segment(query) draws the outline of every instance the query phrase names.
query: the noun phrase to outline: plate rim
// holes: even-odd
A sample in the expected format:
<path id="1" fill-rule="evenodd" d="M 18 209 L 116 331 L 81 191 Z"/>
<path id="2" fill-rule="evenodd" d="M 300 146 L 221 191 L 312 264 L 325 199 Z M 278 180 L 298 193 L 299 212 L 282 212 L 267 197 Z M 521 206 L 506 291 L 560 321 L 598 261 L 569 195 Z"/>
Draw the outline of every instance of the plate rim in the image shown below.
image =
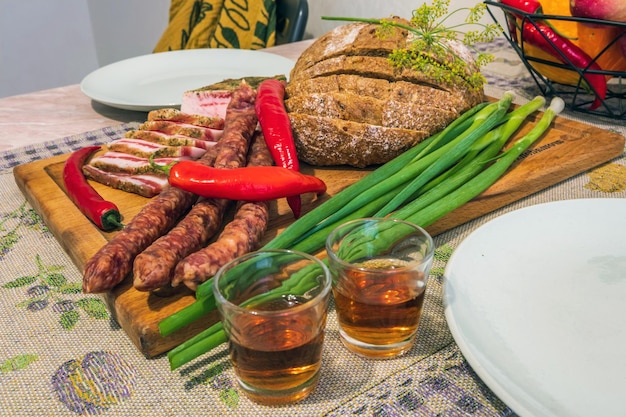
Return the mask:
<path id="1" fill-rule="evenodd" d="M 140 111 L 147 111 L 167 107 L 180 107 L 180 101 L 165 103 L 150 103 L 142 100 L 131 101 L 125 99 L 117 99 L 93 88 L 94 79 L 98 82 L 98 77 L 106 77 L 109 72 L 130 64 L 140 64 L 150 61 L 166 61 L 173 58 L 182 59 L 186 56 L 193 58 L 215 58 L 230 55 L 239 59 L 258 59 L 259 57 L 276 62 L 278 69 L 276 76 L 283 71 L 287 72 L 284 76 L 289 77 L 289 73 L 285 69 L 290 66 L 289 71 L 295 65 L 295 61 L 291 59 L 269 51 L 227 48 L 201 48 L 199 49 L 191 49 L 167 51 L 141 55 L 120 60 L 98 68 L 83 77 L 79 85 L 81 92 L 92 100 L 111 107 L 127 110 Z M 286 67 L 281 70 L 282 64 Z M 256 76 L 254 73 L 249 76 Z M 199 84 L 198 88 L 203 87 Z"/>
<path id="2" fill-rule="evenodd" d="M 527 402 L 521 400 L 517 397 L 494 375 L 487 368 L 480 360 L 474 349 L 470 347 L 469 341 L 465 339 L 450 303 L 449 278 L 455 259 L 459 257 L 459 252 L 466 245 L 470 238 L 499 222 L 509 217 L 513 217 L 523 211 L 541 210 L 547 206 L 570 205 L 602 203 L 611 204 L 620 204 L 626 206 L 626 199 L 611 197 L 603 198 L 593 197 L 591 198 L 576 198 L 544 202 L 523 207 L 504 213 L 484 223 L 465 236 L 452 253 L 444 268 L 442 296 L 445 319 L 455 342 L 465 359 L 477 375 L 498 398 L 516 413 L 520 415 L 535 415 Z"/>

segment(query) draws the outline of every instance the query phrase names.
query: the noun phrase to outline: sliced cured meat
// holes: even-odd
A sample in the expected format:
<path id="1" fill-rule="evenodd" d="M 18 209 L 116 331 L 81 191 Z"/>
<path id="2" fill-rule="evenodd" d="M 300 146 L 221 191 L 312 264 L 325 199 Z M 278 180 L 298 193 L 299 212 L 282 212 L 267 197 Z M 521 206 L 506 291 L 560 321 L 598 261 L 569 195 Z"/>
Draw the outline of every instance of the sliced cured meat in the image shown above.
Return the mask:
<path id="1" fill-rule="evenodd" d="M 211 141 L 200 139 L 198 139 L 187 136 L 165 133 L 157 131 L 139 130 L 131 130 L 126 133 L 125 137 L 134 139 L 138 139 L 169 146 L 187 146 L 194 147 L 206 150 L 210 147 L 215 145 L 216 141 Z"/>
<path id="2" fill-rule="evenodd" d="M 232 96 L 232 91 L 228 90 L 195 90 L 184 92 L 181 104 L 181 111 L 185 113 L 203 115 L 211 117 L 216 117 L 225 118 L 226 114 L 226 110 Z"/>
<path id="3" fill-rule="evenodd" d="M 151 164 L 149 159 L 121 152 L 108 151 L 103 154 L 93 157 L 87 166 L 91 166 L 101 170 L 114 173 L 133 174 L 154 174 L 160 176 L 165 177 L 165 173 L 161 170 L 156 168 Z M 188 157 L 171 157 L 167 158 L 156 158 L 152 160 L 159 165 L 168 165 L 174 162 L 192 159 Z"/>
<path id="4" fill-rule="evenodd" d="M 206 151 L 205 149 L 188 146 L 171 146 L 163 145 L 139 139 L 124 138 L 113 141 L 108 144 L 108 148 L 113 151 L 139 156 L 145 158 L 156 157 L 154 158 L 169 157 L 189 157 L 193 159 L 199 159 Z"/>
<path id="5" fill-rule="evenodd" d="M 146 173 L 144 174 L 132 174 L 108 171 L 96 167 L 91 165 L 84 165 L 83 171 L 87 177 L 107 186 L 124 191 L 134 193 L 148 198 L 153 197 L 158 194 L 168 185 L 168 181 L 165 176 Z"/>
<path id="6" fill-rule="evenodd" d="M 220 117 L 225 118 L 228 104 L 232 97 L 233 91 L 240 87 L 243 82 L 255 90 L 259 84 L 270 77 L 251 76 L 234 79 L 227 79 L 198 89 L 187 91 L 183 94 L 181 105 L 181 112 L 192 114 L 204 115 L 212 117 Z M 284 75 L 276 75 L 274 78 L 281 80 L 285 80 Z"/>
<path id="7" fill-rule="evenodd" d="M 200 114 L 186 113 L 174 108 L 164 108 L 150 111 L 147 117 L 147 121 L 154 121 L 161 120 L 179 122 L 204 127 L 216 129 L 223 129 L 225 122 L 223 117 L 208 116 Z"/>
<path id="8" fill-rule="evenodd" d="M 172 135 L 181 135 L 201 140 L 212 141 L 214 142 L 220 139 L 224 129 L 217 129 L 189 124 L 185 123 L 166 120 L 154 120 L 150 121 L 146 121 L 139 126 L 139 130 L 152 131 L 156 131 Z"/>

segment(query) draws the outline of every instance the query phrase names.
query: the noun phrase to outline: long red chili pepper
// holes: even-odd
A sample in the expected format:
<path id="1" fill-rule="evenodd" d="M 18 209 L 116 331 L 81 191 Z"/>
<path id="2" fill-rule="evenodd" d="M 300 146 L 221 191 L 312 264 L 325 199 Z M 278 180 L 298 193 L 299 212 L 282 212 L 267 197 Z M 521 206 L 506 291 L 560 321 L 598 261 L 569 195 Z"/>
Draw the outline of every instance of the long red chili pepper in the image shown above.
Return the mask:
<path id="1" fill-rule="evenodd" d="M 587 70 L 602 71 L 602 68 L 585 52 L 566 38 L 559 35 L 545 23 L 525 21 L 523 27 L 522 36 L 525 41 L 539 48 L 555 57 L 564 63 L 585 71 L 582 76 L 584 81 L 592 88 L 596 98 L 589 108 L 592 110 L 597 108 L 602 104 L 601 99 L 606 98 L 607 88 L 605 76 L 599 73 L 592 73 L 586 72 Z"/>
<path id="2" fill-rule="evenodd" d="M 500 0 L 500 3 L 516 9 L 522 12 L 531 14 L 540 13 L 541 11 L 541 5 L 539 1 L 535 0 Z"/>
<path id="3" fill-rule="evenodd" d="M 275 79 L 269 79 L 261 82 L 257 88 L 257 95 L 255 103 L 255 110 L 268 147 L 276 165 L 294 170 L 299 172 L 299 164 L 292 130 L 290 120 L 285 108 L 284 103 L 285 88 L 283 83 Z M 301 208 L 301 199 L 299 195 L 295 195 L 287 198 L 288 203 L 296 219 L 300 216 Z"/>
<path id="4" fill-rule="evenodd" d="M 85 215 L 101 229 L 105 231 L 110 231 L 123 227 L 121 220 L 121 215 L 118 208 L 114 203 L 104 200 L 98 193 L 86 180 L 82 170 L 83 166 L 90 155 L 100 149 L 100 146 L 89 146 L 78 150 L 71 154 L 64 164 L 63 173 L 63 180 L 68 195 L 71 200 L 80 210 Z"/>
<path id="5" fill-rule="evenodd" d="M 165 172 L 169 171 L 169 184 L 206 198 L 219 198 L 244 201 L 263 201 L 299 195 L 304 193 L 313 192 L 321 196 L 326 190 L 326 184 L 319 178 L 286 168 L 275 166 L 256 166 L 228 169 L 223 169 L 207 166 L 194 161 L 181 161 L 168 166 L 160 166 Z"/>
<path id="6" fill-rule="evenodd" d="M 604 75 L 597 73 L 589 73 L 587 70 L 602 71 L 601 67 L 586 53 L 579 47 L 565 37 L 560 35 L 547 23 L 543 21 L 532 22 L 522 15 L 527 14 L 538 14 L 542 12 L 542 7 L 539 1 L 535 0 L 499 0 L 503 4 L 518 10 L 522 13 L 511 13 L 516 17 L 522 20 L 522 40 L 537 47 L 556 58 L 564 64 L 573 66 L 575 68 L 585 71 L 582 76 L 585 83 L 594 91 L 596 98 L 589 108 L 592 110 L 598 108 L 601 104 L 601 99 L 606 98 L 607 87 Z M 516 28 L 509 27 L 509 31 L 516 42 Z"/>
<path id="7" fill-rule="evenodd" d="M 500 4 L 501 3 L 505 5 L 516 9 L 523 13 L 512 13 L 511 14 L 518 19 L 522 19 L 522 14 L 524 13 L 532 14 L 541 13 L 542 5 L 536 0 L 500 0 Z M 507 19 L 509 32 L 514 41 L 518 42 L 517 35 L 517 30 L 516 24 L 514 19 Z"/>

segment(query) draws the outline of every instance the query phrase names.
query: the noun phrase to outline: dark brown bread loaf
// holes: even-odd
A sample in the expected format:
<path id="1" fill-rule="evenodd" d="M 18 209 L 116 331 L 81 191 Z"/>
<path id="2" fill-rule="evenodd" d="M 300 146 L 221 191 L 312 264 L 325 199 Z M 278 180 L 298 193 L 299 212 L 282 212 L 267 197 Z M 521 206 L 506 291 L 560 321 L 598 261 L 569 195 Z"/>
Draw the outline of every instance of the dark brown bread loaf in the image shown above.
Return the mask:
<path id="1" fill-rule="evenodd" d="M 484 91 L 473 89 L 461 81 L 444 82 L 412 69 L 399 69 L 390 64 L 387 57 L 395 49 L 405 48 L 410 37 L 406 30 L 398 29 L 382 39 L 377 33 L 378 25 L 362 23 L 351 23 L 334 29 L 314 42 L 300 57 L 292 70 L 286 90 L 286 108 L 290 115 L 300 159 L 314 165 L 348 165 L 359 167 L 384 163 L 433 134 L 441 130 L 465 111 L 484 100 Z M 477 71 L 471 54 L 464 46 L 452 41 L 449 46 L 468 63 L 468 73 Z"/>

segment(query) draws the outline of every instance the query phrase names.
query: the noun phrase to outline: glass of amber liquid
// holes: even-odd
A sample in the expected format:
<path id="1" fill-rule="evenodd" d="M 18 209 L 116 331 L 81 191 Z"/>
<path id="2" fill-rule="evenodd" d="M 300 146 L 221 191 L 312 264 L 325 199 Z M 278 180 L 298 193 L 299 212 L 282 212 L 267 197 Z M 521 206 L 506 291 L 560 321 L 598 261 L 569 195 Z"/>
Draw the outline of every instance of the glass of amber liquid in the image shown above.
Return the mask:
<path id="1" fill-rule="evenodd" d="M 311 394 L 317 385 L 321 363 L 325 327 L 331 288 L 331 280 L 328 268 L 319 259 L 304 253 L 285 250 L 262 250 L 247 254 L 234 260 L 222 267 L 214 277 L 213 290 L 229 345 L 230 359 L 240 386 L 250 399 L 258 403 L 274 405 L 291 403 L 302 400 Z"/>
<path id="2" fill-rule="evenodd" d="M 328 235 L 326 243 L 329 267 L 332 275 L 332 288 L 342 343 L 350 350 L 364 357 L 385 359 L 398 356 L 408 351 L 414 344 L 423 306 L 428 275 L 432 264 L 434 249 L 432 237 L 419 226 L 399 220 L 383 218 L 365 218 L 351 221 L 339 226 Z"/>

